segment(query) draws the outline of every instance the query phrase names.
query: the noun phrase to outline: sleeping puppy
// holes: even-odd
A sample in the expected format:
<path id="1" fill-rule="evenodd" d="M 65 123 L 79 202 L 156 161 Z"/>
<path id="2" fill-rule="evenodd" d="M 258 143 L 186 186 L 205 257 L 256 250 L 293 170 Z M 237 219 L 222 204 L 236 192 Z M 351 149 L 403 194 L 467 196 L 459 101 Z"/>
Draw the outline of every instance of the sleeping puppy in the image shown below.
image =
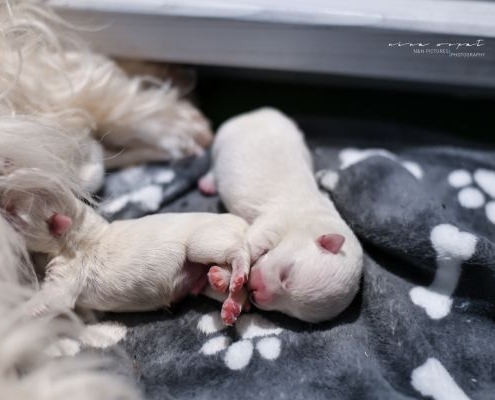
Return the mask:
<path id="1" fill-rule="evenodd" d="M 30 315 L 38 315 L 57 307 L 72 308 L 76 306 L 87 309 L 106 311 L 144 311 L 167 307 L 189 294 L 198 295 L 207 284 L 207 269 L 212 264 L 232 267 L 233 274 L 248 275 L 250 258 L 245 238 L 246 223 L 242 218 L 229 214 L 187 213 L 169 214 L 158 214 L 138 219 L 109 223 L 95 213 L 93 209 L 76 198 L 70 190 L 57 177 L 32 168 L 17 169 L 0 180 L 4 189 L 0 190 L 1 206 L 7 219 L 23 235 L 28 251 L 48 254 L 48 261 L 45 278 L 41 290 L 30 302 L 27 308 Z M 222 318 L 226 324 L 233 324 L 247 297 L 247 291 L 241 287 L 234 293 L 230 293 L 222 310 Z"/>
<path id="2" fill-rule="evenodd" d="M 363 261 L 362 249 L 356 237 L 339 214 L 330 200 L 319 191 L 313 175 L 312 160 L 302 134 L 293 122 L 277 110 L 265 108 L 233 118 L 222 125 L 217 133 L 213 147 L 213 170 L 199 181 L 199 186 L 204 193 L 212 193 L 217 190 L 228 211 L 247 220 L 251 225 L 246 235 L 253 262 L 248 285 L 253 303 L 263 310 L 277 310 L 307 322 L 317 322 L 331 319 L 348 307 L 358 291 Z M 218 267 L 210 272 L 210 281 L 220 288 L 230 274 Z"/>

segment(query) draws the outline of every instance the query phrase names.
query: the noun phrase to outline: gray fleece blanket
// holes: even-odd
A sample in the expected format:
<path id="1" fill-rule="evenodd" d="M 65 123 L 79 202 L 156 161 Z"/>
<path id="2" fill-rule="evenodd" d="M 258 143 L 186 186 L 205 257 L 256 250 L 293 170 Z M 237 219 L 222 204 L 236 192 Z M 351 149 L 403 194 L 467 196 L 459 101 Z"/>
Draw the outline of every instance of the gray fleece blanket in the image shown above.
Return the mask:
<path id="1" fill-rule="evenodd" d="M 235 326 L 227 328 L 220 323 L 218 303 L 201 297 L 187 299 L 171 311 L 105 315 L 104 321 L 90 326 L 80 345 L 87 351 L 98 351 L 110 355 L 119 371 L 137 382 L 147 399 L 406 399 L 429 398 L 439 400 L 495 398 L 495 179 L 495 151 L 480 150 L 475 143 L 462 143 L 441 135 L 412 130 L 413 135 L 398 136 L 404 127 L 349 126 L 339 121 L 302 121 L 311 144 L 321 186 L 332 198 L 337 208 L 362 241 L 365 251 L 364 273 L 361 290 L 349 309 L 333 321 L 312 325 L 278 314 L 254 310 L 241 316 Z M 101 213 L 110 219 L 135 217 L 154 212 L 204 211 L 219 212 L 222 205 L 217 197 L 204 198 L 195 188 L 195 181 L 208 167 L 207 157 L 171 165 L 140 166 L 109 174 L 102 196 Z M 336 133 L 330 137 L 325 134 L 327 130 Z"/>

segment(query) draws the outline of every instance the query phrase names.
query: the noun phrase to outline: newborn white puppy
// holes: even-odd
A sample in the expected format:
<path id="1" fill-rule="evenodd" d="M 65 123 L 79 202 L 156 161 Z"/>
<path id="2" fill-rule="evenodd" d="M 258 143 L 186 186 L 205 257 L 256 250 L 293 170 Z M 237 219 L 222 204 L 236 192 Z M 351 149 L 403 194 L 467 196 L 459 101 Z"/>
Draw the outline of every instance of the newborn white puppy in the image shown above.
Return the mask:
<path id="1" fill-rule="evenodd" d="M 158 214 L 137 219 L 109 223 L 95 213 L 93 209 L 80 201 L 55 178 L 30 168 L 15 171 L 3 179 L 10 179 L 8 189 L 1 193 L 2 207 L 8 219 L 24 236 L 28 250 L 48 254 L 46 274 L 40 293 L 32 299 L 28 309 L 30 314 L 41 314 L 48 308 L 77 306 L 88 309 L 106 311 L 144 311 L 167 307 L 189 294 L 198 295 L 207 285 L 207 270 L 212 264 L 232 267 L 233 273 L 248 274 L 250 264 L 250 257 L 245 238 L 247 224 L 242 218 L 229 214 L 192 213 Z M 231 293 L 221 309 L 224 323 L 233 324 L 247 297 L 246 289 Z"/>
<path id="2" fill-rule="evenodd" d="M 308 322 L 317 322 L 333 318 L 349 306 L 359 288 L 363 259 L 362 249 L 358 240 L 327 197 L 320 192 L 313 175 L 312 160 L 302 134 L 293 122 L 277 110 L 265 108 L 230 119 L 221 126 L 216 136 L 213 147 L 213 170 L 199 181 L 203 192 L 212 193 L 217 189 L 228 211 L 242 217 L 252 224 L 246 233 L 253 263 L 248 285 L 253 303 L 263 310 L 277 310 Z M 219 281 L 221 272 L 217 271 Z"/>

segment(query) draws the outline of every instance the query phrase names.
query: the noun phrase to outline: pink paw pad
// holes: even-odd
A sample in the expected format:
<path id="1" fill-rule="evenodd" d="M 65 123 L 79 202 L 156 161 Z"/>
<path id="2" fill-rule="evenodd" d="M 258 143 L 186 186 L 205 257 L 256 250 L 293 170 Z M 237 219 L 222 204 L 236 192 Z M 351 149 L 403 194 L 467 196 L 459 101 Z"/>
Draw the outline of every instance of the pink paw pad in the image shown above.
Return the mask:
<path id="1" fill-rule="evenodd" d="M 221 313 L 221 317 L 225 325 L 233 325 L 237 319 L 241 312 L 241 306 L 231 299 L 227 299 L 223 304 Z"/>
<path id="2" fill-rule="evenodd" d="M 237 274 L 232 278 L 230 286 L 230 290 L 232 293 L 237 292 L 242 289 L 242 288 L 247 281 L 247 276 L 242 273 Z"/>
<path id="3" fill-rule="evenodd" d="M 208 275 L 208 280 L 211 286 L 218 292 L 223 293 L 227 291 L 229 284 L 228 277 L 224 270 L 217 266 L 212 266 L 209 271 L 207 275 Z"/>

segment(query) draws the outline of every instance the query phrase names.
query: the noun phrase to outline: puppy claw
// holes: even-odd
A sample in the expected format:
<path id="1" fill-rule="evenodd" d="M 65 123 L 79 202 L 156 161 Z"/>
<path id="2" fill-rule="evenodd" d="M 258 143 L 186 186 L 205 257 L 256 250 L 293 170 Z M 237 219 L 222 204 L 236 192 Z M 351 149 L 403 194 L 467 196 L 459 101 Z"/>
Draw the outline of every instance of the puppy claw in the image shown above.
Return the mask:
<path id="1" fill-rule="evenodd" d="M 240 276 L 233 276 L 231 280 L 230 287 L 230 292 L 233 293 L 237 292 L 241 290 L 245 283 L 247 283 L 248 279 L 247 275 L 244 274 Z"/>

